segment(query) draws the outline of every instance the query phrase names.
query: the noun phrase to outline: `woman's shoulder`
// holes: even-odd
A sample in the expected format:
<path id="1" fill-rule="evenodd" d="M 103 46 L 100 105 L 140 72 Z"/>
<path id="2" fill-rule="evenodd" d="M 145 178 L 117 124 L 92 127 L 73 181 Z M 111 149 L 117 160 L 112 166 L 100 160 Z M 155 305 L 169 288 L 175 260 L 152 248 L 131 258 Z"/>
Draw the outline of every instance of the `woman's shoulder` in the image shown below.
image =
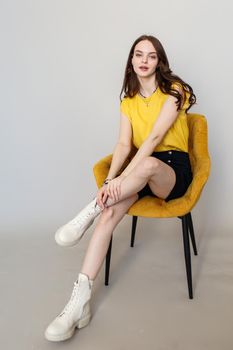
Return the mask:
<path id="1" fill-rule="evenodd" d="M 125 96 L 121 99 L 121 102 L 119 103 L 123 104 L 128 103 L 129 99 L 129 97 Z"/>
<path id="2" fill-rule="evenodd" d="M 134 100 L 135 100 L 135 99 L 137 95 L 136 93 L 133 97 L 128 96 L 126 95 L 122 98 L 121 103 L 129 103 Z"/>
<path id="3" fill-rule="evenodd" d="M 129 97 L 124 96 L 120 103 L 120 107 L 121 113 L 122 113 L 130 119 L 131 119 L 131 98 Z"/>
<path id="4" fill-rule="evenodd" d="M 123 107 L 128 107 L 128 109 L 131 105 L 131 107 L 133 106 L 135 101 L 136 101 L 136 95 L 132 97 L 126 96 L 124 96 L 120 103 L 120 106 Z"/>

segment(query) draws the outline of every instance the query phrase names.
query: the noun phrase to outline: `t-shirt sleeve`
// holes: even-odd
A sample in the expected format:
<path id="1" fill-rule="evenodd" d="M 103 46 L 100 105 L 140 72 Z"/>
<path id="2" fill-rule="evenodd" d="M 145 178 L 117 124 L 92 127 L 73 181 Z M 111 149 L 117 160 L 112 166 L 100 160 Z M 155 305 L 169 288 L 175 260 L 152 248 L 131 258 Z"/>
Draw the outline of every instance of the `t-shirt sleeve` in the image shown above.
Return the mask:
<path id="1" fill-rule="evenodd" d="M 125 98 L 124 97 L 120 104 L 120 109 L 121 113 L 125 115 L 130 121 L 131 123 L 131 118 L 130 114 L 129 103 L 127 99 Z"/>
<path id="2" fill-rule="evenodd" d="M 181 110 L 184 111 L 190 106 L 189 100 L 190 94 L 190 93 L 184 91 L 184 90 L 181 84 L 177 82 L 172 84 L 172 88 L 177 89 L 180 93 L 180 89 L 183 92 L 185 99 L 182 106 L 181 105 Z"/>

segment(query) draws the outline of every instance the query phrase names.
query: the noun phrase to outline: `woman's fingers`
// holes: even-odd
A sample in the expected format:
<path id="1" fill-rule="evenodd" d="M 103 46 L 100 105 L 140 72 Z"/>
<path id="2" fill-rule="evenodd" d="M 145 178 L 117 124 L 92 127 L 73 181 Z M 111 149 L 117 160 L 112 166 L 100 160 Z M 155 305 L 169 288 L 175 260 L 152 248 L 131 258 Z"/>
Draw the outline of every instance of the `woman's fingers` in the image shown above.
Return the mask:
<path id="1" fill-rule="evenodd" d="M 118 199 L 117 188 L 115 185 L 113 190 L 114 192 L 114 201 L 117 201 Z"/>
<path id="2" fill-rule="evenodd" d="M 101 208 L 102 206 L 101 201 L 99 197 L 97 197 L 97 203 Z"/>
<path id="3" fill-rule="evenodd" d="M 107 193 L 110 198 L 112 198 L 111 189 L 109 185 L 108 186 L 106 190 Z"/>
<path id="4" fill-rule="evenodd" d="M 114 185 L 112 189 L 112 194 L 114 201 L 116 201 L 116 197 L 115 188 Z"/>
<path id="5" fill-rule="evenodd" d="M 107 198 L 107 194 L 106 191 L 103 191 L 102 194 L 102 206 L 103 210 L 105 207 L 105 203 Z"/>
<path id="6" fill-rule="evenodd" d="M 115 189 L 115 196 L 117 202 L 119 199 L 118 186 L 116 186 Z"/>
<path id="7" fill-rule="evenodd" d="M 114 179 L 107 184 L 103 191 L 107 194 L 103 197 L 103 204 L 107 198 L 108 196 L 116 202 L 120 200 L 121 192 L 121 188 L 122 178 L 117 178 L 115 179 Z"/>
<path id="8" fill-rule="evenodd" d="M 118 201 L 120 199 L 121 191 L 121 186 L 120 183 L 117 189 L 118 197 Z"/>
<path id="9" fill-rule="evenodd" d="M 120 197 L 120 186 L 121 185 L 117 184 L 114 186 L 113 182 L 111 185 L 108 185 L 107 190 L 106 190 L 109 197 L 113 199 L 115 201 L 119 201 Z"/>
<path id="10" fill-rule="evenodd" d="M 118 182 L 115 188 L 115 197 L 118 202 L 120 199 L 120 185 Z"/>
<path id="11" fill-rule="evenodd" d="M 103 200 L 104 192 L 106 192 L 102 190 L 104 189 L 100 189 L 97 194 L 97 204 L 103 209 L 104 209 L 104 205 Z"/>
<path id="12" fill-rule="evenodd" d="M 108 196 L 106 191 L 105 190 L 102 201 L 103 203 L 104 205 L 106 201 Z"/>
<path id="13" fill-rule="evenodd" d="M 98 194 L 97 199 L 97 203 L 101 208 L 102 206 L 102 204 L 100 195 Z"/>

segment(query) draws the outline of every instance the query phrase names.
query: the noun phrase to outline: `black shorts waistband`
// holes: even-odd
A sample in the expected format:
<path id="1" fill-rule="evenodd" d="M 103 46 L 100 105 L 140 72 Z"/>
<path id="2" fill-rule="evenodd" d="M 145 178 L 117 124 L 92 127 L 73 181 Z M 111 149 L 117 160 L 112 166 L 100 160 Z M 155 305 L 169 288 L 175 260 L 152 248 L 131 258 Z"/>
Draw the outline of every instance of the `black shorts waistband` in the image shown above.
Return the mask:
<path id="1" fill-rule="evenodd" d="M 165 151 L 158 151 L 158 152 L 156 151 L 151 154 L 155 156 L 157 156 L 155 155 L 162 156 L 173 155 L 178 158 L 179 157 L 184 159 L 185 158 L 189 159 L 189 154 L 188 152 L 173 150 L 169 150 Z"/>

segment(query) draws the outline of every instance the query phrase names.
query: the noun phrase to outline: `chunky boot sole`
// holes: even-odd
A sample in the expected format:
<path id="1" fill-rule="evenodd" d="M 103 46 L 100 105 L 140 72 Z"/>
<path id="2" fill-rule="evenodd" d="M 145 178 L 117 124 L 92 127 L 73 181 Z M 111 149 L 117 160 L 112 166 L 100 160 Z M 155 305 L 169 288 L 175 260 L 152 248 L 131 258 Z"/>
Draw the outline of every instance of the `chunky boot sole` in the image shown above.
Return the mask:
<path id="1" fill-rule="evenodd" d="M 85 229 L 83 233 L 75 240 L 70 242 L 67 242 L 61 241 L 59 237 L 60 233 L 60 232 L 57 231 L 55 234 L 55 241 L 56 241 L 58 245 L 65 247 L 69 247 L 74 246 L 79 242 L 88 228 L 93 224 L 94 220 L 92 220 Z"/>
<path id="2" fill-rule="evenodd" d="M 64 341 L 72 337 L 75 331 L 75 327 L 76 328 L 80 329 L 88 325 L 91 319 L 91 314 L 89 314 L 82 318 L 67 332 L 61 335 L 55 335 L 45 332 L 45 337 L 47 340 L 56 342 L 60 341 Z"/>
<path id="3" fill-rule="evenodd" d="M 56 335 L 50 334 L 46 332 L 45 334 L 45 338 L 50 341 L 58 342 L 60 341 L 64 341 L 70 338 L 71 338 L 74 333 L 75 329 L 75 325 L 71 330 L 68 330 L 70 331 L 66 333 L 61 335 Z"/>
<path id="4" fill-rule="evenodd" d="M 88 301 L 83 307 L 82 317 L 66 332 L 61 334 L 53 334 L 49 333 L 46 329 L 45 333 L 45 337 L 47 340 L 56 342 L 60 341 L 64 341 L 72 337 L 75 331 L 75 327 L 76 328 L 80 329 L 88 325 L 91 319 L 91 316 L 90 305 Z"/>

